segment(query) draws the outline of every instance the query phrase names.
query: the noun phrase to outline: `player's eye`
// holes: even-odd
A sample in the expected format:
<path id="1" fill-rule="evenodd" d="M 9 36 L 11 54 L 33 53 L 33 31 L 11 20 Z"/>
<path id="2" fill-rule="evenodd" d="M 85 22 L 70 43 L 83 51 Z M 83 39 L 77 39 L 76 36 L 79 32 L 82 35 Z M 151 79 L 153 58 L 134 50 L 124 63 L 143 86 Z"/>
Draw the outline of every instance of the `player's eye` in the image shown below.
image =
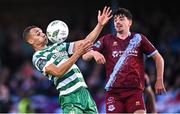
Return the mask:
<path id="1" fill-rule="evenodd" d="M 41 32 L 40 34 L 40 31 L 37 31 L 36 34 L 38 36 L 40 36 Z"/>
<path id="2" fill-rule="evenodd" d="M 126 20 L 124 18 L 120 18 L 120 21 Z"/>

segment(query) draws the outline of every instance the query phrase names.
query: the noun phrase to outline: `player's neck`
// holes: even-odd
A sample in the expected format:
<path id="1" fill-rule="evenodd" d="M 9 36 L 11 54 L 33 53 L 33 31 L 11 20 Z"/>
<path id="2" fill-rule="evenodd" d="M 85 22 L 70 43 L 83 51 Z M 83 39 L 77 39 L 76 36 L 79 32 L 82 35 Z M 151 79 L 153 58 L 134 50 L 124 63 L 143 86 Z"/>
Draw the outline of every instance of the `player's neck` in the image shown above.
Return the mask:
<path id="1" fill-rule="evenodd" d="M 124 32 L 120 33 L 118 32 L 116 36 L 120 39 L 124 40 L 131 34 L 128 30 L 128 32 Z"/>
<path id="2" fill-rule="evenodd" d="M 47 47 L 45 44 L 44 46 L 40 46 L 34 47 L 35 51 L 39 51 Z"/>

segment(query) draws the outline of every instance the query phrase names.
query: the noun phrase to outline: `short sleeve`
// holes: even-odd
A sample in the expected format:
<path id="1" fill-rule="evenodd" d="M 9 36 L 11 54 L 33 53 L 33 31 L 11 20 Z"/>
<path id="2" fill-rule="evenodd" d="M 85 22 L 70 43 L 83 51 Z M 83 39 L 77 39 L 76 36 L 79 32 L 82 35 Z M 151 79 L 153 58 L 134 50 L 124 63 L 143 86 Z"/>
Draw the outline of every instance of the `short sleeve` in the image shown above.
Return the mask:
<path id="1" fill-rule="evenodd" d="M 142 43 L 141 44 L 143 49 L 143 53 L 144 53 L 148 56 L 146 57 L 151 57 L 152 56 L 157 52 L 159 52 L 157 50 L 146 37 L 142 35 Z"/>
<path id="2" fill-rule="evenodd" d="M 71 43 L 64 43 L 64 45 L 68 54 L 71 55 L 73 54 L 74 42 L 69 42 Z"/>
<path id="3" fill-rule="evenodd" d="M 33 60 L 31 61 L 33 61 L 33 65 L 41 72 L 45 73 L 45 67 L 49 65 L 46 58 L 45 57 L 41 57 L 33 56 Z"/>

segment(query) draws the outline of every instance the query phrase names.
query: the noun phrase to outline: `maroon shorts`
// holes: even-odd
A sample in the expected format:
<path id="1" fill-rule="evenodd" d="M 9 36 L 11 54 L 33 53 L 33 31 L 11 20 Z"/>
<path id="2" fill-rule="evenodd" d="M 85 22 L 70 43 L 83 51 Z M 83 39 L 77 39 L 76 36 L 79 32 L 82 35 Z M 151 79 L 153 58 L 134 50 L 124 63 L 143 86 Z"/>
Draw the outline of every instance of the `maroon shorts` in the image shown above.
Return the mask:
<path id="1" fill-rule="evenodd" d="M 122 94 L 122 92 L 118 94 L 117 93 L 115 94 L 108 92 L 106 92 L 106 113 L 132 113 L 138 110 L 145 110 L 145 105 L 143 96 L 143 92 L 141 91 L 137 91 L 139 92 L 123 92 Z"/>

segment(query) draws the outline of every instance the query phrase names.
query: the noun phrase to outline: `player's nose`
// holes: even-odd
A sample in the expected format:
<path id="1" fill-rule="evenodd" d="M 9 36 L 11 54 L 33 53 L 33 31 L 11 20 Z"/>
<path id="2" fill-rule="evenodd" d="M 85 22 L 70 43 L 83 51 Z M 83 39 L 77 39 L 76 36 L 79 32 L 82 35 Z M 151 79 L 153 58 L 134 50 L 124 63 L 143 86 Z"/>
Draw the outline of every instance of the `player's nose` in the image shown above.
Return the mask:
<path id="1" fill-rule="evenodd" d="M 41 35 L 42 37 L 46 37 L 46 33 L 45 35 L 42 31 Z"/>

